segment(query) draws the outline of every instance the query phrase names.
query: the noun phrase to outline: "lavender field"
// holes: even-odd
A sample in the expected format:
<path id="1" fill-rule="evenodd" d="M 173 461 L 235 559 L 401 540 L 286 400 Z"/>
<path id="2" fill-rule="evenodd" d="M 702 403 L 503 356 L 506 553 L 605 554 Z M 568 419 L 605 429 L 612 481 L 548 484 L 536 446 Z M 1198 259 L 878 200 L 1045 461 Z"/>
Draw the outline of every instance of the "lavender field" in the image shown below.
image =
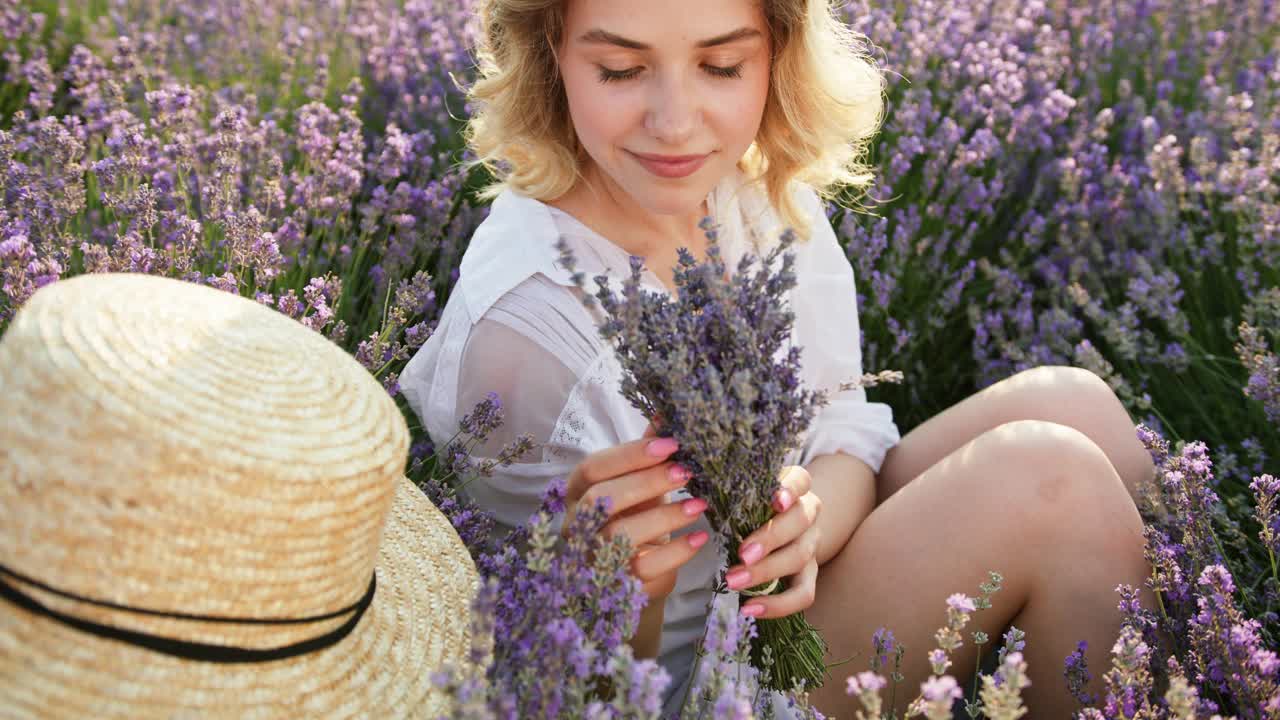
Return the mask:
<path id="1" fill-rule="evenodd" d="M 1019 370 L 1043 364 L 1079 365 L 1103 377 L 1144 427 L 1140 434 L 1159 461 L 1159 492 L 1143 510 L 1158 607 L 1138 608 L 1129 590 L 1115 594 L 1127 617 L 1109 667 L 1084 668 L 1064 657 L 1064 683 L 1100 677 L 1102 692 L 1081 699 L 1081 718 L 1280 718 L 1280 132 L 1280 6 L 1270 0 L 969 0 L 872 3 L 856 0 L 840 12 L 876 45 L 889 87 L 887 119 L 873 152 L 880 172 L 864 213 L 830 209 L 857 277 L 866 369 L 903 371 L 905 383 L 872 388 L 873 399 L 890 403 L 903 433 L 950 404 Z M 478 601 L 477 627 L 501 631 L 475 651 L 487 674 L 446 678 L 465 717 L 656 717 L 656 693 L 669 679 L 651 662 L 632 659 L 622 639 L 634 623 L 634 596 L 605 599 L 581 574 L 615 577 L 626 563 L 611 554 L 547 550 L 546 515 L 525 530 L 543 556 L 523 557 L 489 533 L 485 515 L 451 490 L 456 481 L 504 460 L 468 454 L 502 417 L 498 402 L 477 408 L 448 447 L 434 448 L 399 395 L 396 373 L 429 336 L 456 276 L 465 242 L 487 211 L 472 195 L 485 178 L 459 169 L 475 0 L 203 0 L 0 0 L 4 77 L 0 92 L 0 332 L 34 291 L 61 278 L 93 272 L 143 272 L 207 284 L 272 306 L 348 349 L 399 400 L 415 436 L 410 472 L 451 517 L 488 581 Z M 984 704 L 984 716 L 1015 718 L 1022 637 L 1008 635 L 994 677 L 904 689 L 928 718 L 948 718 L 952 689 Z M 686 715 L 747 717 L 757 711 L 749 682 L 709 671 Z M 735 656 L 752 623 L 720 618 L 707 628 L 708 669 Z M 871 718 L 891 667 L 842 667 Z M 967 653 L 982 603 L 937 597 L 939 622 L 963 627 Z M 549 612 L 510 601 L 531 588 L 582 598 Z M 565 677 L 567 667 L 609 679 L 520 692 L 534 678 Z M 1154 641 L 1158 627 L 1178 641 L 1168 656 Z M 513 627 L 543 628 L 514 647 Z"/>

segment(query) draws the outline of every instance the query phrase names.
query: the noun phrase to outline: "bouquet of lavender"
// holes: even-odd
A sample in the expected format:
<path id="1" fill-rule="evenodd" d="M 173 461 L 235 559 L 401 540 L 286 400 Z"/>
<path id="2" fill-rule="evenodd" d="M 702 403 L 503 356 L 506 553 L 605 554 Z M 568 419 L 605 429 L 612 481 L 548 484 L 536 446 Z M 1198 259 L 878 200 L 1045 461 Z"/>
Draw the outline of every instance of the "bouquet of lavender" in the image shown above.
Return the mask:
<path id="1" fill-rule="evenodd" d="M 778 479 L 786 453 L 795 447 L 819 407 L 826 403 L 825 392 L 803 389 L 800 380 L 800 347 L 788 347 L 794 316 L 782 300 L 796 282 L 793 253 L 785 252 L 795 240 L 788 229 L 755 273 L 750 271 L 758 258 L 748 253 L 739 263 L 737 275 L 729 280 L 709 219 L 701 225 L 710 242 L 705 263 L 699 263 L 682 247 L 674 274 L 678 298 L 641 291 L 642 258 L 631 257 L 631 273 L 619 298 L 601 275 L 595 296 L 609 315 L 599 331 L 614 347 L 623 369 L 622 394 L 654 423 L 659 435 L 677 437 L 681 448 L 672 458 L 693 471 L 688 492 L 708 501 L 707 520 L 728 548 L 733 548 L 772 517 L 771 499 L 780 487 Z M 798 680 L 810 688 L 823 684 L 825 641 L 799 612 L 785 618 L 761 620 L 751 648 L 752 667 L 763 669 L 763 649 L 770 648 L 774 664 L 763 683 L 776 690 L 790 690 Z M 744 594 L 772 594 L 786 589 L 777 581 Z M 562 240 L 559 246 L 565 266 L 574 270 L 573 256 Z M 575 283 L 584 288 L 583 273 L 574 272 Z M 781 254 L 781 268 L 773 270 Z M 727 588 L 721 577 L 719 591 Z M 589 292 L 584 301 L 595 302 Z"/>
<path id="2" fill-rule="evenodd" d="M 630 544 L 625 535 L 606 539 L 599 532 L 608 519 L 606 497 L 575 513 L 562 539 L 551 519 L 564 514 L 566 479 L 558 477 L 546 487 L 539 510 L 524 524 L 509 532 L 496 532 L 496 518 L 459 490 L 476 477 L 485 477 L 527 452 L 534 438 L 523 434 L 502 448 L 496 458 L 472 458 L 472 453 L 505 421 L 500 397 L 492 393 L 461 420 L 459 432 L 442 448 L 419 447 L 407 473 L 449 519 L 475 561 L 482 581 L 471 610 L 472 645 L 466 662 L 445 667 L 431 679 L 454 699 L 451 720 L 494 720 L 517 717 L 658 720 L 670 676 L 655 661 L 635 658 L 625 640 L 635 632 L 638 613 L 647 598 L 629 570 Z M 759 674 L 739 667 L 749 658 L 749 639 L 756 635 L 756 621 L 725 609 L 709 618 L 699 652 L 699 668 L 674 720 L 714 717 L 773 718 L 771 697 L 759 691 Z M 793 714 L 799 720 L 816 720 L 822 716 L 795 695 Z"/>

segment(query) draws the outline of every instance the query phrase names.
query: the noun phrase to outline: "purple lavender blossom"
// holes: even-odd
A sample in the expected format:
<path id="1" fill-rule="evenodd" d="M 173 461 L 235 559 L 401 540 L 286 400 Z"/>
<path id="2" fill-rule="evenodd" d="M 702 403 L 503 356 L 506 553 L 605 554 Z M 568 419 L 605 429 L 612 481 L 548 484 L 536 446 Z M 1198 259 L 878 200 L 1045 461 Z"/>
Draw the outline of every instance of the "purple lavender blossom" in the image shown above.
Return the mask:
<path id="1" fill-rule="evenodd" d="M 1280 479 L 1268 474 L 1264 474 L 1254 479 L 1249 487 L 1253 491 L 1256 503 L 1255 518 L 1260 527 L 1259 537 L 1270 556 L 1273 575 L 1276 571 L 1276 555 L 1280 555 Z"/>
<path id="2" fill-rule="evenodd" d="M 605 501 L 575 514 L 564 538 L 554 528 L 551 509 L 563 508 L 564 479 L 549 486 L 539 513 L 505 539 L 492 538 L 476 562 L 484 581 L 473 606 L 473 659 L 478 663 L 470 675 L 457 667 L 437 680 L 459 700 L 468 700 L 497 715 L 508 709 L 517 717 L 577 717 L 589 713 L 596 717 L 612 716 L 604 709 L 630 717 L 656 718 L 669 677 L 653 660 L 635 661 L 625 640 L 634 634 L 644 599 L 639 581 L 629 574 L 629 542 L 623 537 L 606 540 L 598 533 L 608 518 Z"/>
<path id="3" fill-rule="evenodd" d="M 1084 691 L 1092 677 L 1088 670 L 1085 652 L 1088 643 L 1082 640 L 1077 647 L 1064 661 L 1064 669 L 1063 676 L 1066 678 L 1069 692 L 1084 706 L 1089 706 L 1097 701 L 1097 695 Z"/>
<path id="4" fill-rule="evenodd" d="M 1248 380 L 1243 392 L 1246 396 L 1261 403 L 1270 422 L 1280 421 L 1280 358 L 1270 349 L 1262 332 L 1247 323 L 1241 323 L 1239 327 L 1240 342 L 1236 346 L 1236 351 L 1249 374 Z"/>
<path id="5" fill-rule="evenodd" d="M 1280 663 L 1275 652 L 1265 647 L 1260 634 L 1261 625 L 1257 620 L 1244 618 L 1237 607 L 1234 598 L 1236 587 L 1230 573 L 1222 565 L 1210 565 L 1204 569 L 1197 581 L 1197 605 L 1199 612 L 1191 619 L 1190 626 L 1198 682 L 1205 683 L 1223 696 L 1231 698 L 1240 717 L 1249 719 L 1270 717 L 1266 707 L 1280 691 Z"/>

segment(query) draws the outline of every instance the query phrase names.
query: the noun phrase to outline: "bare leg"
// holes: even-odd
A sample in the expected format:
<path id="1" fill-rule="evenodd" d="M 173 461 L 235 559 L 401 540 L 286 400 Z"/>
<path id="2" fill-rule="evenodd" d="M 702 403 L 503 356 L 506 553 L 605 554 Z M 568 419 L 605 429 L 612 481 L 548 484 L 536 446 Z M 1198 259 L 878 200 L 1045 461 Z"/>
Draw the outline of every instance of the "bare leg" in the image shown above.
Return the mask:
<path id="1" fill-rule="evenodd" d="M 843 550 L 819 570 L 816 600 L 805 616 L 822 631 L 830 645 L 829 662 L 859 654 L 811 697 L 823 713 L 852 717 L 857 701 L 845 695 L 843 677 L 868 667 L 872 633 L 881 625 L 890 628 L 907 650 L 895 702 L 900 715 L 931 672 L 925 655 L 937 645 L 932 634 L 945 623 L 945 597 L 958 591 L 975 596 L 989 569 L 1003 573 L 1005 588 L 992 597 L 992 608 L 978 612 L 964 632 L 966 644 L 953 657 L 949 672 L 963 682 L 972 677 L 976 663 L 970 633 L 980 628 L 997 640 L 997 633 L 1010 622 L 1027 632 L 1026 660 L 1033 684 L 1023 695 L 1033 717 L 1068 717 L 1076 707 L 1061 676 L 1063 660 L 1081 639 L 1088 642 L 1087 662 L 1096 672 L 1088 691 L 1096 692 L 1120 623 L 1115 587 L 1123 582 L 1140 588 L 1151 570 L 1143 557 L 1142 521 L 1108 455 L 1084 433 L 1056 423 L 1032 420 L 1006 423 L 963 443 L 896 492 L 867 516 Z M 933 426 L 959 434 L 965 429 L 949 426 L 953 419 Z M 1153 607 L 1150 591 L 1143 589 L 1143 602 Z"/>
<path id="2" fill-rule="evenodd" d="M 1140 484 L 1153 478 L 1154 469 L 1149 455 L 1136 438 L 1135 426 L 1124 407 L 1101 378 L 1085 369 L 1060 366 L 1046 366 L 1024 371 L 980 391 L 940 413 L 917 427 L 889 451 L 878 475 L 877 503 L 882 502 L 936 462 L 982 433 L 1004 423 L 1020 420 L 1043 420 L 1071 427 L 1084 434 L 1102 449 L 1134 498 Z"/>

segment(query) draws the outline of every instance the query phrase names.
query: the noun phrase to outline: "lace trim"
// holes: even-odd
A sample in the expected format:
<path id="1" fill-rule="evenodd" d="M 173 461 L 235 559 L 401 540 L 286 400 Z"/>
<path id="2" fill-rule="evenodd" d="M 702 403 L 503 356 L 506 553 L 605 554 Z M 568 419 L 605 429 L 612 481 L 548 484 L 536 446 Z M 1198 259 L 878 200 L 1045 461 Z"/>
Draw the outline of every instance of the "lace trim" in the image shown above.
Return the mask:
<path id="1" fill-rule="evenodd" d="M 591 417 L 588 393 L 605 385 L 612 380 L 616 381 L 615 363 L 607 362 L 612 359 L 612 350 L 607 348 L 599 353 L 571 391 L 553 430 L 544 458 L 545 463 L 553 460 L 566 461 L 575 450 L 584 454 L 592 452 L 584 438 L 587 422 Z"/>

